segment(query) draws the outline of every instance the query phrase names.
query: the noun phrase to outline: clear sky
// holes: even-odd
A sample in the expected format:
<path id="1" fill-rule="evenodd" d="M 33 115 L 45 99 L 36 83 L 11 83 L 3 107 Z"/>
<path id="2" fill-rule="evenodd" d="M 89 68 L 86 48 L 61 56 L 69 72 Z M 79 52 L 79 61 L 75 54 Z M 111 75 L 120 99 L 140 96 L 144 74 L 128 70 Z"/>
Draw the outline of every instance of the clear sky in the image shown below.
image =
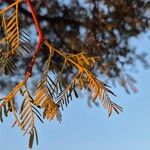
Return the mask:
<path id="1" fill-rule="evenodd" d="M 39 135 L 39 146 L 34 145 L 33 150 L 150 150 L 150 70 L 145 70 L 139 65 L 137 67 L 139 71 L 138 73 L 132 73 L 138 81 L 137 86 L 140 92 L 136 94 L 129 95 L 121 88 L 118 85 L 116 88 L 112 88 L 114 92 L 118 97 L 113 99 L 120 104 L 124 108 L 124 112 L 119 115 L 114 115 L 109 119 L 105 110 L 101 107 L 96 107 L 88 108 L 86 98 L 86 93 L 82 93 L 82 96 L 78 99 L 74 100 L 69 106 L 63 113 L 63 121 L 61 125 L 56 121 L 47 122 L 46 121 L 44 125 L 38 122 L 37 127 Z M 12 129 L 10 123 L 11 117 L 9 117 L 8 120 L 6 118 L 3 124 L 0 124 L 0 150 L 28 150 L 27 142 L 27 137 L 23 136 L 17 127 Z M 137 46 L 141 51 L 146 50 L 150 55 L 150 38 L 150 31 L 146 34 L 141 34 L 136 40 L 134 39 L 131 41 L 132 45 Z"/>

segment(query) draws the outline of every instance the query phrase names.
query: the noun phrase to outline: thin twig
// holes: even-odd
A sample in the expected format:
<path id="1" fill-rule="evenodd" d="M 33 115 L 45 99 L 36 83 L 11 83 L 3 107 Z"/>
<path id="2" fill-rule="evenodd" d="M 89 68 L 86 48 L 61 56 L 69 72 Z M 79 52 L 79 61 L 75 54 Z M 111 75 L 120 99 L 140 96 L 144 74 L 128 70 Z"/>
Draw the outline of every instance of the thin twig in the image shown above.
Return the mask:
<path id="1" fill-rule="evenodd" d="M 27 71 L 26 76 L 30 76 L 28 77 L 32 76 L 32 69 L 35 62 L 36 57 L 39 52 L 40 49 L 44 41 L 44 36 L 38 20 L 36 14 L 36 13 L 32 5 L 31 0 L 25 0 L 25 1 L 27 4 L 29 8 L 31 13 L 36 27 L 38 34 L 38 42 L 35 50 L 33 55 L 29 66 L 29 70 Z"/>

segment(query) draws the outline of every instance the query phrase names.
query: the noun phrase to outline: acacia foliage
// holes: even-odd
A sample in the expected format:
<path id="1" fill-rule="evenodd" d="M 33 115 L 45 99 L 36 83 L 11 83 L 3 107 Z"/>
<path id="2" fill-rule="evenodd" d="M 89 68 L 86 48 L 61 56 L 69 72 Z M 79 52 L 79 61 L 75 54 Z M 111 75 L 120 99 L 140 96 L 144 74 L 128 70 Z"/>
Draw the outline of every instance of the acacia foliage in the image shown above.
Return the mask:
<path id="1" fill-rule="evenodd" d="M 23 132 L 30 135 L 29 142 L 29 147 L 32 147 L 34 136 L 38 144 L 38 139 L 35 124 L 35 117 L 37 117 L 42 123 L 44 119 L 52 120 L 54 117 L 61 121 L 61 113 L 60 108 L 62 109 L 70 103 L 74 96 L 78 98 L 78 92 L 86 88 L 90 93 L 90 98 L 94 103 L 98 97 L 100 100 L 103 106 L 108 112 L 109 116 L 111 115 L 114 110 L 117 114 L 123 109 L 119 106 L 111 101 L 108 94 L 114 94 L 105 83 L 98 79 L 96 75 L 98 71 L 106 76 L 110 78 L 119 78 L 121 85 L 128 91 L 127 85 L 128 83 L 134 92 L 136 90 L 132 83 L 134 79 L 128 75 L 124 79 L 123 66 L 126 64 L 133 64 L 133 60 L 137 57 L 146 64 L 145 60 L 139 55 L 138 55 L 128 47 L 128 39 L 132 36 L 136 36 L 141 32 L 148 28 L 149 22 L 146 12 L 149 7 L 147 2 L 141 2 L 139 6 L 139 1 L 132 1 L 132 5 L 130 7 L 128 1 L 124 2 L 125 1 L 85 1 L 86 5 L 82 6 L 83 2 L 73 1 L 71 5 L 63 5 L 62 2 L 52 1 L 39 1 L 35 3 L 35 5 L 37 16 L 41 22 L 42 30 L 46 38 L 43 43 L 43 50 L 41 47 L 41 53 L 40 57 L 44 57 L 43 61 L 40 62 L 41 66 L 36 69 L 36 72 L 41 73 L 41 78 L 38 82 L 34 95 L 32 95 L 28 87 L 28 82 L 29 78 L 33 79 L 35 75 L 31 76 L 30 71 L 24 76 L 21 70 L 25 72 L 28 60 L 27 56 L 29 57 L 32 53 L 33 46 L 29 38 L 28 30 L 32 23 L 32 17 L 24 5 L 20 0 L 15 1 L 17 2 L 8 1 L 9 5 L 0 11 L 0 69 L 1 73 L 8 76 L 8 78 L 17 76 L 16 72 L 23 76 L 23 80 L 18 83 L 10 91 L 7 96 L 1 99 L 0 112 L 0 120 L 3 121 L 3 117 L 8 115 L 11 111 L 14 115 L 15 120 L 13 126 L 18 125 Z M 19 95 L 19 99 L 22 99 L 20 107 L 16 107 L 16 96 Z M 134 16 L 129 16 L 128 12 L 132 8 Z M 55 79 L 51 78 L 51 72 L 55 73 Z M 143 10 L 136 11 L 136 9 L 142 6 Z M 118 18 L 120 14 L 125 16 L 116 19 L 116 13 Z M 29 65 L 32 69 L 33 62 Z M 43 110 L 43 116 L 41 116 L 41 110 Z M 23 65 L 22 61 L 27 63 Z M 127 10 L 122 6 L 126 6 Z M 58 48 L 54 47 L 53 45 L 57 46 Z"/>
<path id="2" fill-rule="evenodd" d="M 44 119 L 52 120 L 52 119 L 56 118 L 61 122 L 61 115 L 60 108 L 64 109 L 64 105 L 67 107 L 70 102 L 73 98 L 73 95 L 78 98 L 78 94 L 77 90 L 80 91 L 84 88 L 89 90 L 91 94 L 90 96 L 93 103 L 98 98 L 100 99 L 103 106 L 108 112 L 109 116 L 111 115 L 114 110 L 118 115 L 122 108 L 110 100 L 108 93 L 110 93 L 114 95 L 112 91 L 109 90 L 106 84 L 96 78 L 96 77 L 90 70 L 95 66 L 97 57 L 93 56 L 89 56 L 83 51 L 77 54 L 64 52 L 63 50 L 59 50 L 54 47 L 46 38 L 42 38 L 43 34 L 38 21 L 37 22 L 36 14 L 33 8 L 30 0 L 26 0 L 31 12 L 37 28 L 39 35 L 37 47 L 36 47 L 27 71 L 22 81 L 18 77 L 18 82 L 7 95 L 3 98 L 1 98 L 0 109 L 0 121 L 3 122 L 3 117 L 6 116 L 7 117 L 11 112 L 14 116 L 14 120 L 13 127 L 17 125 L 25 134 L 29 134 L 29 147 L 32 148 L 33 142 L 35 137 L 38 145 L 38 140 L 37 131 L 35 125 L 35 116 L 43 123 Z M 0 28 L 1 32 L 0 37 L 0 70 L 1 74 L 11 77 L 14 75 L 17 69 L 16 59 L 20 60 L 29 53 L 30 55 L 30 42 L 25 22 L 24 20 L 23 25 L 21 21 L 22 16 L 19 11 L 18 7 L 21 1 L 18 0 L 16 1 L 0 11 Z M 48 57 L 45 63 L 42 67 L 43 71 L 42 72 L 41 80 L 39 81 L 33 96 L 32 95 L 29 89 L 29 79 L 32 78 L 32 71 L 36 57 L 40 49 L 40 44 L 45 46 L 48 52 Z M 61 60 L 62 58 L 63 65 L 61 66 L 61 70 L 57 72 L 56 79 L 52 79 L 50 75 L 52 59 L 57 54 Z M 63 73 L 70 67 L 74 68 L 74 73 L 72 73 L 72 78 L 67 82 L 63 82 Z M 19 104 L 17 107 L 17 101 L 19 98 Z M 43 110 L 43 116 L 40 115 Z"/>

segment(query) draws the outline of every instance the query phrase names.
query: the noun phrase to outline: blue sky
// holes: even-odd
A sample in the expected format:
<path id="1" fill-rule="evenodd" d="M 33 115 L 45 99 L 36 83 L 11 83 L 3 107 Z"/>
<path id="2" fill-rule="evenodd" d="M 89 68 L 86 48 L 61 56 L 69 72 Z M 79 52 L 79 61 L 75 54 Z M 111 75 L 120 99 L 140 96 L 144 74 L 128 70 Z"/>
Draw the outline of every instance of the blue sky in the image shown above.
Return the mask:
<path id="1" fill-rule="evenodd" d="M 117 97 L 113 99 L 117 102 L 124 108 L 124 112 L 119 115 L 114 114 L 111 118 L 108 118 L 105 110 L 101 107 L 96 107 L 88 108 L 86 98 L 86 93 L 82 93 L 82 96 L 78 99 L 74 100 L 69 106 L 63 113 L 63 121 L 61 125 L 56 121 L 47 122 L 46 121 L 44 125 L 37 121 L 37 127 L 39 135 L 39 146 L 34 145 L 33 150 L 149 150 L 150 148 L 150 70 L 144 70 L 139 64 L 137 67 L 139 71 L 138 73 L 132 73 L 138 81 L 137 86 L 140 91 L 136 94 L 128 95 L 123 89 L 118 86 L 115 89 L 113 86 L 113 90 Z M 18 128 L 11 128 L 11 116 L 9 119 L 4 121 L 4 123 L 0 125 L 0 146 L 2 150 L 26 150 L 29 148 L 27 146 L 28 138 L 22 135 Z M 137 47 L 141 51 L 147 51 L 150 55 L 150 39 L 147 38 L 150 37 L 150 31 L 145 34 L 141 34 L 137 39 L 133 39 L 131 43 L 132 45 Z"/>

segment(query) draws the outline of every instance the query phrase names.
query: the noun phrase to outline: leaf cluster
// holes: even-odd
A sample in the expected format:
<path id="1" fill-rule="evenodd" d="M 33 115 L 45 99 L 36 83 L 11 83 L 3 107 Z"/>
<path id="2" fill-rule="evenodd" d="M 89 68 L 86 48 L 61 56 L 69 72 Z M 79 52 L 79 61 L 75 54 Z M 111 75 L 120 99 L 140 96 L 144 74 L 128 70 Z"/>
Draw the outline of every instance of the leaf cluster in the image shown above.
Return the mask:
<path id="1" fill-rule="evenodd" d="M 18 126 L 24 134 L 29 134 L 29 146 L 31 149 L 35 138 L 37 145 L 38 143 L 38 138 L 35 119 L 36 118 L 43 123 L 45 119 L 52 120 L 55 118 L 61 123 L 62 119 L 61 110 L 65 109 L 75 97 L 79 99 L 79 93 L 85 88 L 90 94 L 90 101 L 96 103 L 97 101 L 101 103 L 108 113 L 109 117 L 115 111 L 118 115 L 122 110 L 122 108 L 110 99 L 109 94 L 115 95 L 104 82 L 98 79 L 96 72 L 98 69 L 109 78 L 119 76 L 119 82 L 129 93 L 128 86 L 130 86 L 133 91 L 137 91 L 133 84 L 136 81 L 129 75 L 124 76 L 121 69 L 119 68 L 117 63 L 120 56 L 125 57 L 132 52 L 127 52 L 128 48 L 125 47 L 128 37 L 139 34 L 137 32 L 143 31 L 148 25 L 147 17 L 143 22 L 144 14 L 140 15 L 136 14 L 135 8 L 140 8 L 139 1 L 134 1 L 135 4 L 130 6 L 135 14 L 134 14 L 132 22 L 129 16 L 128 12 L 131 8 L 119 10 L 125 6 L 129 6 L 128 2 L 120 1 L 110 1 L 104 0 L 104 6 L 108 6 L 108 12 L 103 13 L 98 9 L 99 1 L 88 1 L 89 4 L 93 4 L 92 12 L 89 12 L 85 18 L 84 16 L 88 10 L 80 6 L 80 3 L 75 2 L 73 8 L 70 9 L 63 6 L 63 11 L 68 17 L 63 18 L 66 22 L 69 18 L 69 23 L 68 24 L 63 23 L 57 31 L 56 30 L 57 25 L 53 27 L 60 41 L 56 42 L 58 45 L 63 43 L 66 47 L 60 47 L 66 49 L 58 49 L 51 44 L 55 41 L 45 39 L 42 46 L 47 50 L 45 60 L 40 68 L 41 78 L 36 87 L 33 96 L 28 86 L 29 80 L 31 76 L 28 74 L 25 75 L 24 79 L 20 82 L 9 92 L 7 96 L 1 99 L 0 108 L 0 121 L 3 122 L 4 116 L 7 117 L 11 112 L 14 116 L 14 122 L 12 126 Z M 15 61 L 25 57 L 27 53 L 30 54 L 32 49 L 28 34 L 28 28 L 26 26 L 26 22 L 22 23 L 22 17 L 19 12 L 19 6 L 20 0 L 17 1 L 0 11 L 0 72 L 11 77 L 17 68 Z M 113 20 L 118 18 L 114 13 L 119 12 L 125 15 L 125 19 L 129 26 L 131 22 L 131 28 L 122 26 L 121 19 L 116 22 Z M 83 37 L 79 37 L 79 27 L 85 27 L 85 33 Z M 62 10 L 62 7 L 58 5 L 58 2 L 52 2 L 46 7 L 56 6 Z M 80 7 L 81 17 L 77 17 L 71 9 L 73 9 L 76 13 Z M 64 38 L 63 40 L 61 34 L 62 26 L 66 31 L 68 33 L 62 33 Z M 116 29 L 120 24 L 119 32 L 115 33 Z M 30 67 L 33 67 L 35 61 L 31 61 Z M 17 108 L 17 100 L 22 103 Z M 65 27 L 70 23 L 71 24 L 69 30 Z M 67 74 L 67 80 L 64 80 L 64 74 Z M 123 42 L 117 39 L 118 34 Z M 144 2 L 140 5 L 144 6 L 148 3 Z M 27 25 L 31 24 L 27 18 Z M 65 35 L 72 33 L 70 37 Z M 81 47 L 77 47 L 74 45 L 81 45 Z M 46 29 L 43 26 L 43 29 L 46 33 Z M 71 16 L 75 20 L 70 20 Z M 74 33 L 73 27 L 77 31 Z M 27 12 L 21 7 L 22 11 Z M 112 6 L 116 7 L 111 10 Z M 50 11 L 50 7 L 46 9 Z M 72 21 L 76 24 L 72 25 Z M 125 33 L 128 29 L 129 33 Z M 132 35 L 129 31 L 133 31 Z M 111 19 L 108 18 L 110 14 Z M 56 75 L 52 74 L 53 71 Z"/>

